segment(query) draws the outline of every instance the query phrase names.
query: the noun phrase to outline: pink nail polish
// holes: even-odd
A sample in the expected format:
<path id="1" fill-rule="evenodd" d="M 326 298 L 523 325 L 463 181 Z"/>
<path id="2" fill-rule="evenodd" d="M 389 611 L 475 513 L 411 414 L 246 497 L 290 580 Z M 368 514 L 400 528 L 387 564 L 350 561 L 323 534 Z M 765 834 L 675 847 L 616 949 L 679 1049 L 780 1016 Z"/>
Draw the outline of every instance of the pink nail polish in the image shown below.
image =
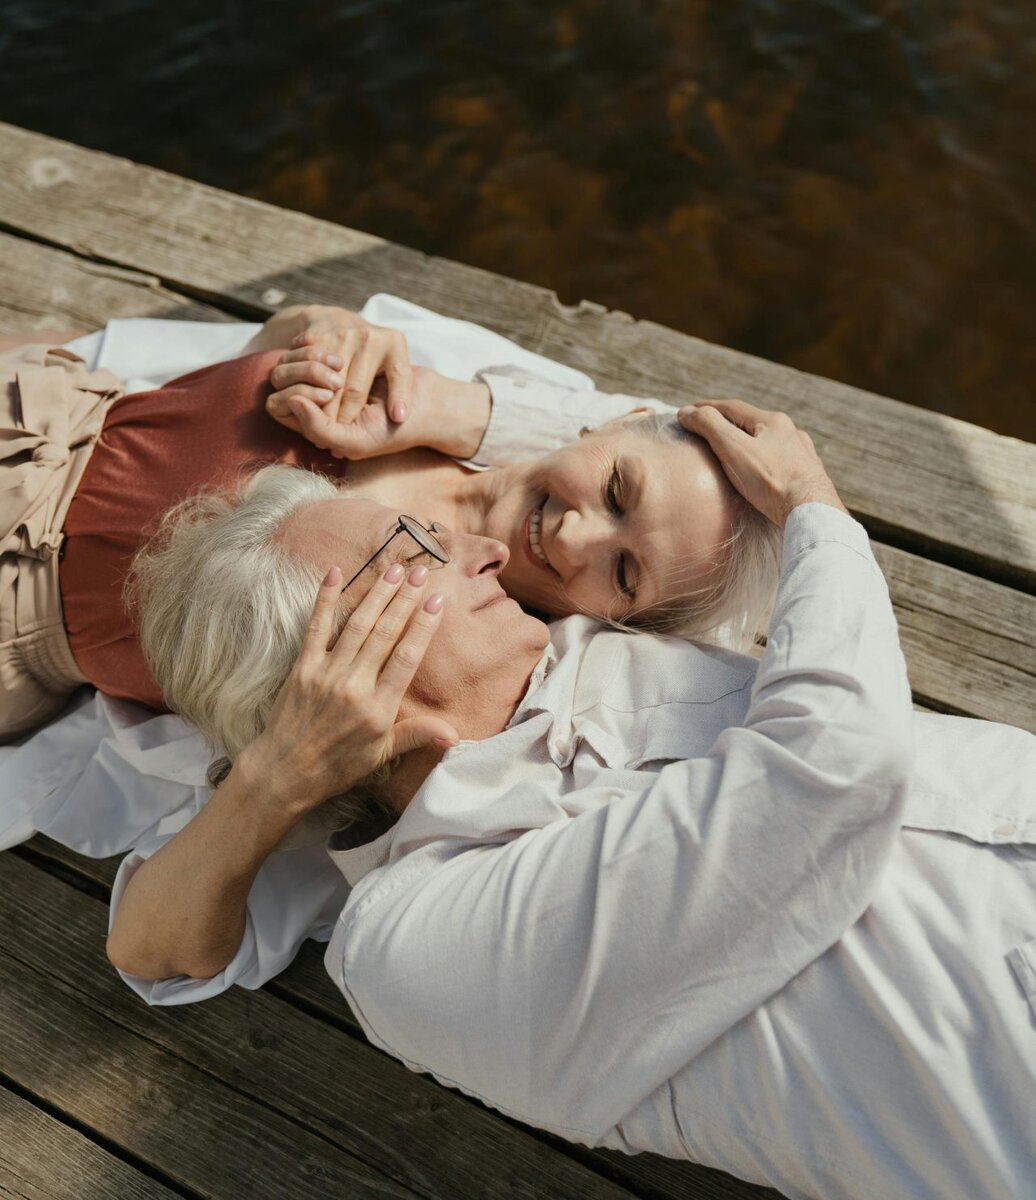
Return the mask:
<path id="1" fill-rule="evenodd" d="M 323 586 L 328 587 L 340 585 L 341 580 L 341 573 L 340 568 L 336 566 L 332 566 L 327 573 L 323 581 Z"/>
<path id="2" fill-rule="evenodd" d="M 414 568 L 410 574 L 408 581 L 412 586 L 417 587 L 422 586 L 427 580 L 429 573 L 428 568 L 422 565 Z"/>
<path id="3" fill-rule="evenodd" d="M 427 599 L 423 606 L 424 610 L 430 614 L 434 614 L 438 612 L 443 608 L 444 602 L 444 596 L 440 593 L 435 593 Z"/>
<path id="4" fill-rule="evenodd" d="M 331 368 L 336 370 L 342 368 L 344 365 L 344 361 L 340 356 L 332 354 L 328 354 L 325 359 L 326 365 Z"/>
<path id="5" fill-rule="evenodd" d="M 400 564 L 392 564 L 385 573 L 383 577 L 387 582 L 395 584 L 401 581 L 405 573 L 404 567 Z"/>
<path id="6" fill-rule="evenodd" d="M 398 424 L 406 420 L 407 414 L 407 406 L 401 402 L 397 402 L 393 407 L 391 413 L 392 420 Z"/>

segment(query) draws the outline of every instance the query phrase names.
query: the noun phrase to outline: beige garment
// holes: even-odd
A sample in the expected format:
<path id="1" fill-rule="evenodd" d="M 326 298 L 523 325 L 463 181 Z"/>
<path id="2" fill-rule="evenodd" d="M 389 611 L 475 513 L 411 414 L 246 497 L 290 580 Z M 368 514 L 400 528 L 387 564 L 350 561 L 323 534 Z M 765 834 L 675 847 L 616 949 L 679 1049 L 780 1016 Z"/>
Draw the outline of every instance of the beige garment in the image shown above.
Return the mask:
<path id="1" fill-rule="evenodd" d="M 69 351 L 36 343 L 0 353 L 0 744 L 12 740 L 60 711 L 72 690 L 86 681 L 72 655 L 64 627 L 59 582 L 59 554 L 64 538 L 62 525 L 110 406 L 124 393 L 121 383 L 106 370 L 88 371 L 83 361 Z"/>

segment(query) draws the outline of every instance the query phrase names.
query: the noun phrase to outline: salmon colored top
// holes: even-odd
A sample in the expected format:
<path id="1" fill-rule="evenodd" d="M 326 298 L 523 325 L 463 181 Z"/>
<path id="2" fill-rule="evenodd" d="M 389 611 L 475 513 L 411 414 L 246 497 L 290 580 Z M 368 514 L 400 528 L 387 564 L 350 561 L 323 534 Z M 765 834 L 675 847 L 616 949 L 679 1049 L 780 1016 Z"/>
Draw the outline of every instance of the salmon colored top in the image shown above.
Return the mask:
<path id="1" fill-rule="evenodd" d="M 298 465 L 339 479 L 347 472 L 348 461 L 336 459 L 273 420 L 265 411 L 270 372 L 284 351 L 275 350 L 203 368 L 150 392 L 127 395 L 111 407 L 68 512 L 59 578 L 71 652 L 86 678 L 105 693 L 166 711 L 161 692 L 144 659 L 135 626 L 122 604 L 121 590 L 134 553 L 170 506 L 198 488 L 233 483 L 243 473 L 272 462 Z"/>

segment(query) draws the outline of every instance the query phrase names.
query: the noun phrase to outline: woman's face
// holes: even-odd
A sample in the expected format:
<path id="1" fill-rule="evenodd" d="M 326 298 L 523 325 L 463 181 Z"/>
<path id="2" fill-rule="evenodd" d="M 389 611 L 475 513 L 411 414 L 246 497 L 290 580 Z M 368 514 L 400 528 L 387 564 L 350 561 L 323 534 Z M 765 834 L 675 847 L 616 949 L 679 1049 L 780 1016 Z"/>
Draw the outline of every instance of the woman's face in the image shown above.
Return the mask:
<path id="1" fill-rule="evenodd" d="M 663 442 L 631 429 L 629 421 L 618 421 L 517 470 L 487 516 L 484 533 L 507 543 L 511 554 L 500 575 L 508 592 L 523 604 L 556 616 L 575 612 L 620 619 L 661 602 L 679 598 L 710 579 L 720 544 L 730 535 L 738 498 L 713 453 L 699 437 Z"/>

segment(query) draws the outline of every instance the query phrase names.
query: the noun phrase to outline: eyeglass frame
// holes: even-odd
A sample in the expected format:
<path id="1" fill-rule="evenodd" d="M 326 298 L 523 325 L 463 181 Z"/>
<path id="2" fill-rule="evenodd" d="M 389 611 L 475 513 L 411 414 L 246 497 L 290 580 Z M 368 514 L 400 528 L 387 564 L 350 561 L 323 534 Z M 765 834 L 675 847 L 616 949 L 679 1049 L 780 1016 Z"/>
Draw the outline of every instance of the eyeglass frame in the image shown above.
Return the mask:
<path id="1" fill-rule="evenodd" d="M 400 514 L 395 529 L 386 540 L 342 588 L 343 592 L 370 566 L 374 563 L 396 537 L 401 533 L 408 533 L 418 544 L 422 550 L 430 554 L 440 563 L 444 565 L 450 562 L 449 554 L 431 531 L 419 523 L 416 519 L 405 514 Z M 420 535 L 412 529 L 420 530 Z"/>

